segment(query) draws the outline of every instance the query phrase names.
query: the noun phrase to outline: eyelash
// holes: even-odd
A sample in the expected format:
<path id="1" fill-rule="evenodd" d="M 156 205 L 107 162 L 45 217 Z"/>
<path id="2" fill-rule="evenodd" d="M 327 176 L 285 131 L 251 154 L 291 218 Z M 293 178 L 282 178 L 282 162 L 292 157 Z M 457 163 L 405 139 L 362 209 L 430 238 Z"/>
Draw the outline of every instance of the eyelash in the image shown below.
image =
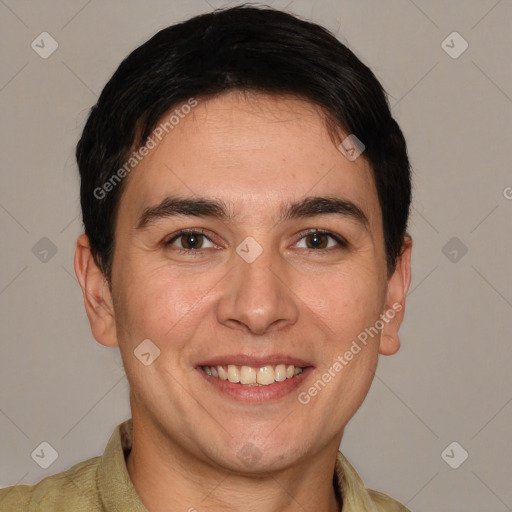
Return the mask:
<path id="1" fill-rule="evenodd" d="M 317 233 L 317 234 L 326 235 L 330 237 L 338 243 L 339 247 L 335 248 L 321 249 L 306 249 L 315 252 L 324 252 L 339 249 L 346 249 L 349 247 L 349 243 L 342 237 L 329 231 L 321 229 L 310 229 L 300 233 L 297 242 L 309 235 Z M 170 238 L 163 242 L 164 247 L 170 246 L 174 241 L 187 234 L 202 235 L 211 242 L 215 244 L 206 234 L 205 230 L 193 228 L 189 228 L 178 231 L 174 234 Z M 201 255 L 205 249 L 183 249 L 178 248 L 174 249 L 180 254 L 195 255 Z"/>

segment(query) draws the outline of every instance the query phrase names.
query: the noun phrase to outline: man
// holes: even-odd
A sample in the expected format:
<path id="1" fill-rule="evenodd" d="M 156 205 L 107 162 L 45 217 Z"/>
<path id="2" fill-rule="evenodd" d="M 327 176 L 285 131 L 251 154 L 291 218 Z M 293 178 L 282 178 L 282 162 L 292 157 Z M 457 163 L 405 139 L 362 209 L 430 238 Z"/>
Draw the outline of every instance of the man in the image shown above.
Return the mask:
<path id="1" fill-rule="evenodd" d="M 411 196 L 410 169 L 402 133 L 390 113 L 385 94 L 371 71 L 324 29 L 279 11 L 243 6 L 202 15 L 161 31 L 125 59 L 104 89 L 87 122 L 77 148 L 85 233 L 78 238 L 74 264 L 94 338 L 104 346 L 119 346 L 130 388 L 131 418 L 116 428 L 102 457 L 93 458 L 31 486 L 18 486 L 0 490 L 0 510 L 164 512 L 177 511 L 408 511 L 405 507 L 383 493 L 368 489 L 338 449 L 347 423 L 360 406 L 370 387 L 380 355 L 393 355 L 401 346 L 398 335 L 410 281 L 411 238 L 406 232 Z"/>

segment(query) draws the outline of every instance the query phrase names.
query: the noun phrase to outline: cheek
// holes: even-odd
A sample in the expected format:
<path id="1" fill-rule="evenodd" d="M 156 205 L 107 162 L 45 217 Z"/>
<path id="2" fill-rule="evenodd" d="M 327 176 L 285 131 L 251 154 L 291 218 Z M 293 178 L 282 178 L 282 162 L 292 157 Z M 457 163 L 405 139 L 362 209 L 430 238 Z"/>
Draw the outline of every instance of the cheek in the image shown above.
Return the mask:
<path id="1" fill-rule="evenodd" d="M 324 289 L 325 293 L 316 290 L 310 306 L 316 316 L 320 316 L 323 324 L 328 327 L 322 327 L 327 336 L 318 347 L 318 374 L 320 379 L 331 379 L 323 402 L 319 400 L 318 407 L 325 407 L 334 411 L 333 415 L 337 417 L 339 423 L 347 422 L 360 406 L 370 387 L 378 359 L 378 345 L 380 337 L 379 333 L 369 335 L 369 329 L 380 318 L 382 301 L 382 281 L 378 279 L 378 274 L 369 270 L 363 272 L 361 268 L 351 268 L 347 267 L 343 271 L 332 275 Z M 343 396 L 344 407 L 339 407 L 340 396 Z"/>
<path id="2" fill-rule="evenodd" d="M 325 322 L 331 328 L 331 334 L 336 334 L 338 340 L 347 340 L 357 336 L 362 330 L 375 322 L 381 312 L 382 299 L 384 291 L 382 281 L 378 279 L 377 273 L 372 270 L 367 270 L 348 266 L 342 270 L 331 274 L 324 281 L 324 286 L 308 290 L 311 307 Z"/>
<path id="3" fill-rule="evenodd" d="M 135 267 L 125 274 L 131 276 L 123 281 L 121 314 L 131 325 L 130 342 L 137 344 L 136 340 L 148 338 L 155 341 L 158 346 L 165 346 L 172 342 L 174 347 L 192 334 L 199 322 L 198 317 L 203 317 L 205 307 L 208 307 L 208 292 L 213 286 L 211 281 L 215 282 L 215 276 L 211 276 L 205 279 L 205 273 L 199 273 L 180 277 L 179 270 L 173 270 L 166 266 L 157 266 L 152 268 L 144 267 Z"/>

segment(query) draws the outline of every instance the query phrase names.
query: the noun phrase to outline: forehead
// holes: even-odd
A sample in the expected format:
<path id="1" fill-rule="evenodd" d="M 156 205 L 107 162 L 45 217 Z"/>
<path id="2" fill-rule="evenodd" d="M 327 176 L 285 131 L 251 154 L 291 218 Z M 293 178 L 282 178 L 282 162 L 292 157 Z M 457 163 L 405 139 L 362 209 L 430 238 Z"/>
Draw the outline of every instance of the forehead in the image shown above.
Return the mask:
<path id="1" fill-rule="evenodd" d="M 342 154 L 330 137 L 318 107 L 302 99 L 234 91 L 206 100 L 197 99 L 198 104 L 186 114 L 181 115 L 178 122 L 137 165 L 128 177 L 120 208 L 126 215 L 126 204 L 133 216 L 140 215 L 141 211 L 170 195 L 184 195 L 217 198 L 227 204 L 235 217 L 281 210 L 283 203 L 309 196 L 334 195 L 351 200 L 360 206 L 372 223 L 379 224 L 380 210 L 374 182 L 369 165 L 362 156 L 351 162 Z M 169 119 L 166 113 L 160 123 Z"/>

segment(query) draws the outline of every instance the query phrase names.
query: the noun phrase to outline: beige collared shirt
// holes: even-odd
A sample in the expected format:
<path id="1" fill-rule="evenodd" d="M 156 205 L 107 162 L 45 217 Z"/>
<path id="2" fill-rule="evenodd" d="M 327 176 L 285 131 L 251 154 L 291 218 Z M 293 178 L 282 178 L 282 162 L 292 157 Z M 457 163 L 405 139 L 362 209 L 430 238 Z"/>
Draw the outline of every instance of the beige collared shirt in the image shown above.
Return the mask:
<path id="1" fill-rule="evenodd" d="M 139 497 L 130 479 L 126 466 L 125 458 L 131 449 L 133 435 L 132 420 L 128 419 L 117 426 L 110 438 L 102 456 L 98 456 L 76 464 L 66 471 L 46 477 L 33 486 L 19 485 L 0 489 L 0 512 L 148 512 Z M 410 512 L 407 508 L 385 494 L 367 489 L 354 469 L 342 454 L 338 452 L 334 481 L 338 486 L 343 502 L 342 512 Z"/>

